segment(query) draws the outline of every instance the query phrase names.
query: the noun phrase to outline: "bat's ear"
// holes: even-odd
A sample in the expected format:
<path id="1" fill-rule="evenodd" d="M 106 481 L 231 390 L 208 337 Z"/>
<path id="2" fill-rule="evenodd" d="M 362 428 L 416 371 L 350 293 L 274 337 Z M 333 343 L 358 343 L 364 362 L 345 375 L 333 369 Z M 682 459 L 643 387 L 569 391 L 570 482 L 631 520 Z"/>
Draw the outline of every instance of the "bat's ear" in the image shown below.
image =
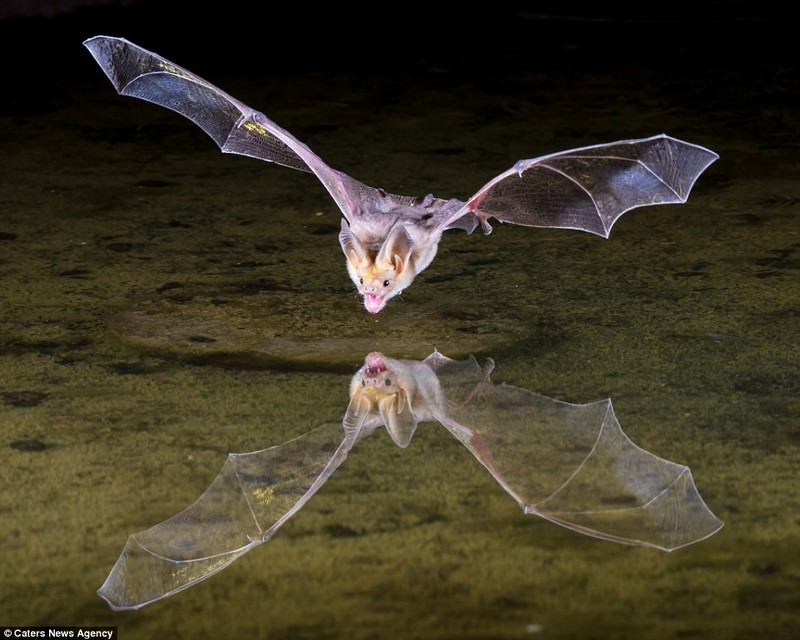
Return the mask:
<path id="1" fill-rule="evenodd" d="M 342 219 L 339 237 L 340 244 L 350 266 L 357 271 L 368 265 L 369 260 L 366 246 L 352 233 L 348 224 L 345 219 Z"/>
<path id="2" fill-rule="evenodd" d="M 343 428 L 347 434 L 358 431 L 362 428 L 370 414 L 371 406 L 370 402 L 359 389 L 352 396 L 343 419 Z"/>
<path id="3" fill-rule="evenodd" d="M 418 423 L 413 413 L 405 390 L 401 389 L 396 393 L 379 400 L 379 409 L 381 417 L 390 436 L 397 446 L 405 448 L 409 445 Z"/>
<path id="4" fill-rule="evenodd" d="M 387 270 L 394 269 L 398 274 L 403 272 L 409 260 L 415 244 L 403 225 L 395 224 L 382 245 L 375 261 L 376 266 L 382 270 Z"/>

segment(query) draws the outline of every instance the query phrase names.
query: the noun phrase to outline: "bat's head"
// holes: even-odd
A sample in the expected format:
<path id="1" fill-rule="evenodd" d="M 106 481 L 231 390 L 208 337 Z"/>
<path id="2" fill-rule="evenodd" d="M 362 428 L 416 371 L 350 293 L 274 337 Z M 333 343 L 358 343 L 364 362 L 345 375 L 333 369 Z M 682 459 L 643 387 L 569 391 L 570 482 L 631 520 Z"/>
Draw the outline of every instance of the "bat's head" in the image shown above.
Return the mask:
<path id="1" fill-rule="evenodd" d="M 403 225 L 395 225 L 377 250 L 372 250 L 352 233 L 351 229 L 343 222 L 340 241 L 347 260 L 347 266 L 349 275 L 363 297 L 365 308 L 372 313 L 377 313 L 383 309 L 387 301 L 399 294 L 414 280 L 415 272 L 411 255 L 415 245 Z"/>
<path id="2" fill-rule="evenodd" d="M 363 298 L 365 308 L 371 313 L 379 313 L 391 298 L 401 293 L 413 278 L 408 277 L 408 272 L 399 256 L 395 256 L 395 260 L 389 265 L 381 264 L 377 261 L 368 267 L 359 271 L 355 276 L 351 274 L 353 280 Z"/>
<path id="3" fill-rule="evenodd" d="M 365 362 L 351 380 L 350 391 L 351 400 L 345 418 L 345 424 L 370 423 L 374 425 L 384 425 L 394 442 L 399 446 L 405 448 L 409 444 L 419 421 L 415 415 L 411 405 L 417 386 L 413 373 L 406 363 L 389 358 L 377 352 L 372 352 L 365 357 Z"/>
<path id="4" fill-rule="evenodd" d="M 358 390 L 377 400 L 398 392 L 398 379 L 400 375 L 401 363 L 385 356 L 378 352 L 372 352 L 366 356 L 363 366 L 358 371 L 351 382 L 351 396 Z"/>

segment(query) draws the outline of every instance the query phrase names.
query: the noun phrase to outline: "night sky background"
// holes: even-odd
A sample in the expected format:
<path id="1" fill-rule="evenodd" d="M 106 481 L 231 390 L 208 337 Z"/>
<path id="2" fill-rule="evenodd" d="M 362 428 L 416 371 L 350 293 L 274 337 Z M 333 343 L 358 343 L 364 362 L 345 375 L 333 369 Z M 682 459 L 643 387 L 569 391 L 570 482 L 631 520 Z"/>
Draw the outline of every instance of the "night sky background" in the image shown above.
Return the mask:
<path id="1" fill-rule="evenodd" d="M 42 1 L 4 0 L 0 2 L 0 41 L 4 56 L 4 75 L 14 91 L 4 91 L 5 109 L 45 97 L 19 94 L 54 79 L 68 91 L 69 80 L 97 70 L 79 42 L 95 34 L 122 36 L 201 73 L 237 70 L 244 74 L 330 69 L 370 73 L 427 72 L 443 67 L 473 75 L 476 81 L 490 82 L 517 68 L 585 72 L 666 65 L 672 68 L 721 67 L 731 68 L 796 61 L 798 49 L 789 10 L 761 2 L 693 2 L 687 10 L 683 5 L 643 3 L 641 8 L 599 6 L 590 12 L 583 3 L 529 2 L 463 3 L 456 12 L 442 3 L 370 3 L 367 12 L 338 3 L 262 2 L 227 0 L 222 3 L 81 0 Z"/>

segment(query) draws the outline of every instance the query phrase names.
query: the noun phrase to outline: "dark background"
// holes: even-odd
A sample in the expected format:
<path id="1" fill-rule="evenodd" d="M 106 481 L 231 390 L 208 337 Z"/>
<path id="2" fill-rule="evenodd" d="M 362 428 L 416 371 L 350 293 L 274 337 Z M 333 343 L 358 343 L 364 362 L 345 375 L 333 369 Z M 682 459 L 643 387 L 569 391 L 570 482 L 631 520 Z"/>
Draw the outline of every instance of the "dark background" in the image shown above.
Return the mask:
<path id="1" fill-rule="evenodd" d="M 364 3 L 365 11 L 333 3 L 227 1 L 218 3 L 146 0 L 0 0 L 0 35 L 6 77 L 19 81 L 29 75 L 57 77 L 63 81 L 90 68 L 89 57 L 76 45 L 84 38 L 98 34 L 122 36 L 173 60 L 185 60 L 207 73 L 217 65 L 229 72 L 233 66 L 245 73 L 296 70 L 430 71 L 442 66 L 492 78 L 516 68 L 604 70 L 665 65 L 690 69 L 700 65 L 734 67 L 797 59 L 797 44 L 793 34 L 794 20 L 789 11 L 767 3 L 707 2 L 629 5 L 621 8 L 602 6 L 589 10 L 583 3 L 523 2 L 460 3 L 456 12 L 452 3 Z"/>

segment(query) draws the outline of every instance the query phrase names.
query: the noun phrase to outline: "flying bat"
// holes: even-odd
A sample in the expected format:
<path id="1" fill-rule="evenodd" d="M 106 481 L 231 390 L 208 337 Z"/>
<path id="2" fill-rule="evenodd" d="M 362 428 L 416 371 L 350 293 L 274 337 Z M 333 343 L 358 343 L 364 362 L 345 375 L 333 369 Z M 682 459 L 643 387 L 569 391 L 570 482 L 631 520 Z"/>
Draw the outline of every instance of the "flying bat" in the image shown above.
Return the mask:
<path id="1" fill-rule="evenodd" d="M 474 357 L 458 362 L 435 352 L 422 361 L 396 360 L 373 351 L 352 378 L 349 390 L 350 399 L 341 423 L 329 423 L 285 443 L 256 452 L 229 455 L 220 473 L 197 501 L 181 513 L 149 529 L 132 535 L 98 593 L 115 609 L 137 609 L 181 591 L 213 575 L 256 546 L 268 541 L 288 519 L 297 513 L 343 463 L 354 445 L 383 425 L 396 445 L 407 448 L 420 422 L 438 422 L 461 442 L 527 514 L 533 514 L 580 533 L 610 541 L 671 551 L 711 536 L 723 525 L 704 503 L 686 466 L 663 459 L 638 447 L 622 432 L 609 399 L 582 405 L 560 402 L 514 386 L 493 383 L 489 377 L 495 364 L 489 359 L 482 368 Z"/>
<path id="2" fill-rule="evenodd" d="M 607 238 L 614 223 L 625 212 L 636 207 L 685 202 L 696 179 L 719 156 L 708 149 L 664 135 L 585 147 L 521 161 L 490 180 L 467 200 L 397 195 L 365 184 L 328 166 L 304 144 L 266 117 L 186 69 L 119 37 L 97 36 L 83 42 L 120 94 L 141 98 L 183 114 L 210 135 L 224 152 L 245 155 L 317 175 L 343 213 L 339 238 L 349 274 L 370 313 L 382 311 L 387 301 L 401 293 L 434 259 L 444 230 L 461 229 L 470 233 L 479 226 L 487 235 L 492 230 L 489 219 L 522 226 L 565 228 L 585 231 Z"/>

